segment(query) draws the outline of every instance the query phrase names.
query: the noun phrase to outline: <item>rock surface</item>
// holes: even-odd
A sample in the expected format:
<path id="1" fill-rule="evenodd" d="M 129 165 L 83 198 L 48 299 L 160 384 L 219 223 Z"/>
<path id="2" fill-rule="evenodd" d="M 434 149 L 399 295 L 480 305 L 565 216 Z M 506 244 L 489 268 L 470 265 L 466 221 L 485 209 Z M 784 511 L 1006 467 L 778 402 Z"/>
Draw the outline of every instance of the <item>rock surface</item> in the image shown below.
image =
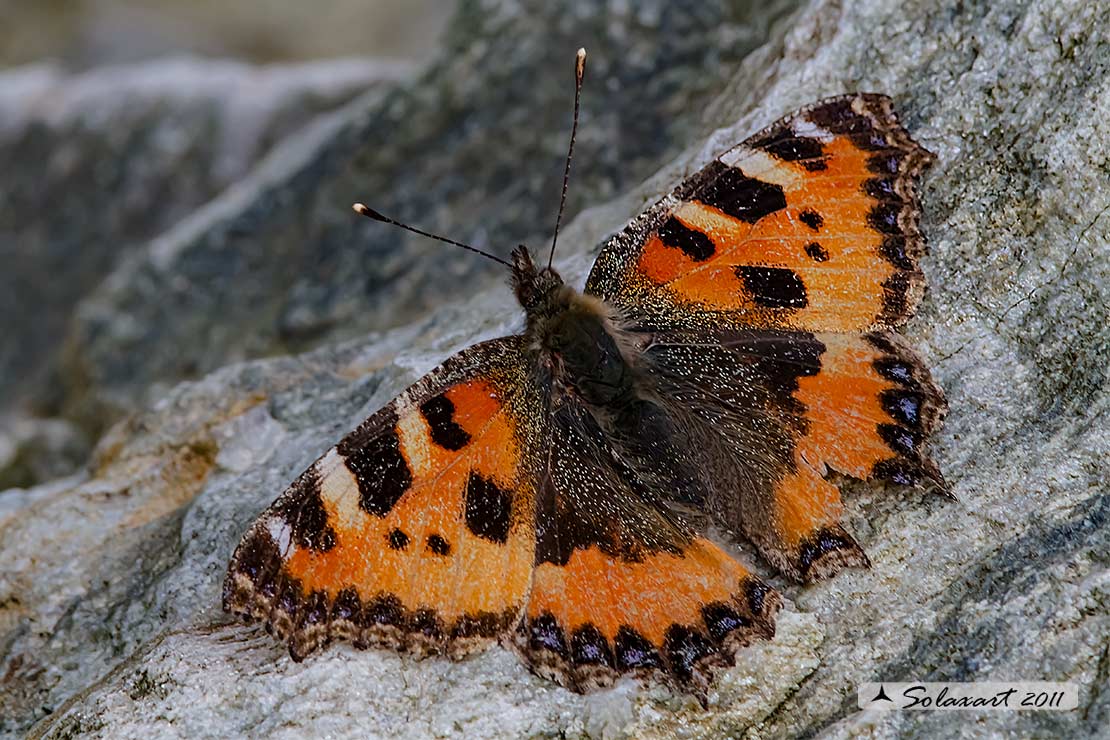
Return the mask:
<path id="1" fill-rule="evenodd" d="M 1110 724 L 1110 21 L 1097 0 L 928 3 L 926 0 L 814 1 L 741 63 L 721 66 L 707 84 L 693 69 L 665 65 L 661 38 L 676 39 L 675 17 L 635 16 L 637 33 L 594 46 L 590 79 L 601 89 L 605 56 L 639 59 L 698 114 L 658 141 L 613 110 L 619 95 L 584 116 L 580 156 L 599 160 L 573 205 L 600 202 L 599 194 L 622 194 L 582 212 L 564 231 L 560 264 L 568 279 L 583 279 L 596 243 L 716 152 L 793 108 L 826 95 L 863 88 L 893 94 L 908 128 L 939 156 L 923 184 L 931 290 L 908 330 L 950 398 L 935 455 L 960 501 L 948 502 L 895 490 L 855 485 L 848 524 L 871 555 L 873 569 L 847 573 L 814 588 L 776 582 L 790 600 L 775 641 L 747 649 L 735 668 L 721 674 L 707 709 L 660 688 L 626 683 L 609 692 L 578 697 L 530 674 L 498 647 L 462 663 L 402 659 L 392 653 L 336 647 L 295 665 L 268 636 L 228 622 L 219 610 L 219 591 L 228 556 L 244 528 L 300 469 L 448 352 L 519 326 L 508 289 L 494 285 L 483 267 L 368 226 L 349 226 L 344 209 L 355 194 L 386 194 L 383 210 L 487 244 L 543 233 L 563 136 L 565 82 L 537 66 L 615 25 L 591 9 L 536 10 L 538 4 L 499 2 L 459 15 L 445 59 L 455 60 L 453 99 L 429 76 L 321 141 L 316 165 L 310 156 L 174 232 L 121 271 L 99 299 L 105 316 L 128 305 L 164 335 L 122 343 L 106 320 L 107 348 L 153 356 L 126 360 L 141 378 L 179 378 L 181 369 L 161 356 L 179 348 L 201 371 L 236 358 L 232 340 L 248 331 L 226 286 L 211 273 L 212 294 L 229 293 L 209 304 L 193 282 L 167 312 L 150 310 L 158 281 L 191 265 L 225 265 L 233 242 L 252 247 L 233 275 L 243 279 L 259 265 L 261 245 L 272 243 L 284 259 L 298 242 L 312 243 L 329 262 L 318 271 L 304 253 L 293 264 L 271 267 L 241 299 L 259 302 L 260 325 L 307 305 L 308 344 L 345 335 L 339 326 L 377 302 L 379 314 L 354 322 L 357 339 L 299 356 L 225 366 L 195 382 L 180 384 L 101 440 L 87 475 L 0 495 L 0 731 L 38 736 L 1091 737 Z M 1073 680 L 1080 687 L 1080 710 L 1059 713 L 871 713 L 855 709 L 858 681 Z M 439 120 L 471 116 L 464 131 L 439 139 L 433 122 L 409 121 L 401 152 L 364 145 L 346 171 L 336 161 L 416 110 Z M 546 164 L 522 167 L 512 134 L 528 121 Z M 517 110 L 529 86 L 544 90 L 545 107 Z M 723 56 L 741 35 L 702 35 Z M 686 135 L 686 150 L 648 176 Z M 275 352 L 274 335 L 246 351 Z M 90 341 L 81 348 L 92 368 L 100 360 Z M 218 328 L 213 305 L 226 308 L 227 330 Z M 626 153 L 634 174 L 613 174 Z M 316 192 L 296 209 L 287 196 Z"/>
<path id="2" fill-rule="evenodd" d="M 51 65 L 36 65 L 0 73 L 0 160 L 5 163 L 0 185 L 0 324 L 0 411 L 30 396 L 41 411 L 63 403 L 54 361 L 76 305 L 130 254 L 229 187 L 241 181 L 275 144 L 316 118 L 373 89 L 410 77 L 415 70 L 406 64 L 353 60 L 262 67 L 194 59 L 175 59 L 68 74 Z M 117 316 L 115 331 L 143 333 L 144 314 L 137 312 Z"/>

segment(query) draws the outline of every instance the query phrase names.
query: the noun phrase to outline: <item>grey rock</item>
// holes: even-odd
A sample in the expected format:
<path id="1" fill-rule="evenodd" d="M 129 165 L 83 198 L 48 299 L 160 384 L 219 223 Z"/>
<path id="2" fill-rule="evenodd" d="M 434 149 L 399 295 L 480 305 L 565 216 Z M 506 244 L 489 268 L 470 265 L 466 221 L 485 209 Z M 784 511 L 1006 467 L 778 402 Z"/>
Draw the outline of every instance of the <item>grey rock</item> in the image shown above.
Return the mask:
<path id="1" fill-rule="evenodd" d="M 745 135 L 802 103 L 847 90 L 868 89 L 892 93 L 909 129 L 939 157 L 924 183 L 930 292 L 907 331 L 948 393 L 951 409 L 934 451 L 959 500 L 954 502 L 860 484 L 848 495 L 849 522 L 874 565 L 808 588 L 775 581 L 790 601 L 774 641 L 753 646 L 716 682 L 708 711 L 659 687 L 627 684 L 582 698 L 535 677 L 500 647 L 459 663 L 335 647 L 299 665 L 258 630 L 230 624 L 219 610 L 219 590 L 227 559 L 243 529 L 299 471 L 347 430 L 448 354 L 472 342 L 520 327 L 508 289 L 471 284 L 471 295 L 405 314 L 416 321 L 301 356 L 236 364 L 175 388 L 101 441 L 88 476 L 30 489 L 0 513 L 0 682 L 0 727 L 14 736 L 37 720 L 32 737 L 229 736 L 233 735 L 683 737 L 1095 737 L 1110 724 L 1110 515 L 1107 365 L 1110 360 L 1110 181 L 1110 20 L 1097 0 L 939 4 L 923 1 L 865 0 L 859 3 L 813 2 L 783 35 L 748 56 L 704 107 L 705 134 L 656 174 L 603 205 L 585 210 L 567 227 L 558 263 L 568 277 L 583 279 L 597 244 L 681 176 Z M 863 680 L 1070 680 L 1080 687 L 1080 709 L 1070 712 L 862 712 L 854 706 L 855 685 Z"/>
<path id="2" fill-rule="evenodd" d="M 91 446 L 85 434 L 73 424 L 61 419 L 38 419 L 14 414 L 0 417 L 0 491 L 10 488 L 31 486 L 36 483 L 65 476 L 77 469 L 87 460 Z"/>
<path id="3" fill-rule="evenodd" d="M 336 109 L 367 90 L 411 76 L 412 65 L 353 59 L 268 67 L 184 58 L 68 74 L 51 65 L 28 66 L 0 74 L 0 245 L 0 335 L 0 408 L 34 405 L 48 411 L 62 402 L 55 361 L 74 309 L 122 259 L 238 181 L 281 140 L 321 114 Z M 134 314 L 120 317 L 118 322 L 137 332 L 144 318 Z"/>

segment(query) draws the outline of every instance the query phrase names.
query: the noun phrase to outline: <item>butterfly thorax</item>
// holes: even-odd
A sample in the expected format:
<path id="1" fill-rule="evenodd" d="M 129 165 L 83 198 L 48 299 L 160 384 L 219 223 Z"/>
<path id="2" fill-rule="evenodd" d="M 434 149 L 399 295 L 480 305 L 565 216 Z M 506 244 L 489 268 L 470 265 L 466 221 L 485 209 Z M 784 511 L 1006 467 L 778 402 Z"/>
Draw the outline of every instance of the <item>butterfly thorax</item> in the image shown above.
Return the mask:
<path id="1" fill-rule="evenodd" d="M 540 361 L 551 373 L 556 384 L 573 391 L 588 403 L 599 405 L 619 405 L 635 396 L 634 375 L 621 349 L 611 310 L 602 300 L 582 294 L 565 284 L 557 272 L 549 267 L 537 270 L 525 246 L 513 252 L 513 288 L 526 314 L 526 345 L 538 354 Z"/>

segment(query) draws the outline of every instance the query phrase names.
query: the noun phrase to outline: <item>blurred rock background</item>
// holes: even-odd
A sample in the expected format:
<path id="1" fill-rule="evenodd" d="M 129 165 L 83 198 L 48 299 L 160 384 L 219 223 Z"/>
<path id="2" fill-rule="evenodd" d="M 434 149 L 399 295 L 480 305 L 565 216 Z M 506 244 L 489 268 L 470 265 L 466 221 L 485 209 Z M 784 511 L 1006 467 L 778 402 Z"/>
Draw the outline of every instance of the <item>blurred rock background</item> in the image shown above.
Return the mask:
<path id="1" fill-rule="evenodd" d="M 81 301 L 136 249 L 245 176 L 277 143 L 360 94 L 413 77 L 431 57 L 451 11 L 450 3 L 415 1 L 335 2 L 316 7 L 297 2 L 198 2 L 103 0 L 0 1 L 0 309 L 0 488 L 30 485 L 77 469 L 102 431 L 131 405 L 124 403 L 75 411 L 67 394 L 88 392 L 86 381 L 62 370 L 65 343 Z M 109 382 L 130 385 L 130 379 L 116 375 Z"/>
<path id="2" fill-rule="evenodd" d="M 3 97 L 4 130 L 0 133 L 0 155 L 6 164 L 0 188 L 0 257 L 5 265 L 0 315 L 6 340 L 0 352 L 0 409 L 24 419 L 12 435 L 18 440 L 34 429 L 33 418 L 60 417 L 71 423 L 69 447 L 43 446 L 53 470 L 79 448 L 80 437 L 93 440 L 128 407 L 126 403 L 76 410 L 69 399 L 95 392 L 82 374 L 79 344 L 66 353 L 67 340 L 79 325 L 80 308 L 110 276 L 148 242 L 239 181 L 280 142 L 322 114 L 375 87 L 391 83 L 410 74 L 409 65 L 352 59 L 260 68 L 236 62 L 175 58 L 68 74 L 53 68 L 23 69 L 0 74 L 0 90 L 18 91 Z M 25 485 L 41 479 L 42 456 L 19 440 L 13 447 L 25 449 L 25 463 L 15 462 L 0 477 L 0 482 Z M 116 330 L 134 331 L 142 315 L 129 309 L 117 316 Z M 111 370 L 100 377 L 109 385 L 136 388 L 131 378 Z M 61 428 L 54 424 L 41 440 L 60 440 Z"/>
<path id="3" fill-rule="evenodd" d="M 175 55 L 234 58 L 254 63 L 283 63 L 350 56 L 368 56 L 418 62 L 431 60 L 453 7 L 451 3 L 434 0 L 334 0 L 316 4 L 285 0 L 249 0 L 231 3 L 212 0 L 3 0 L 0 4 L 0 65 L 10 67 L 52 59 L 73 72 L 109 64 L 140 62 Z"/>
<path id="4" fill-rule="evenodd" d="M 1093 736 L 1110 722 L 1110 491 L 1110 399 L 1110 21 L 1100 0 L 773 0 L 464 0 L 457 2 L 0 2 L 0 227 L 0 718 L 0 737 L 282 736 L 853 737 Z M 460 663 L 408 661 L 390 653 L 337 647 L 297 666 L 264 634 L 229 624 L 218 603 L 225 564 L 242 530 L 317 454 L 453 350 L 519 326 L 518 312 L 496 266 L 351 214 L 352 200 L 498 252 L 549 238 L 570 120 L 572 52 L 583 44 L 591 51 L 576 164 L 558 262 L 568 280 L 582 280 L 600 241 L 707 159 L 788 111 L 822 97 L 858 89 L 889 93 L 913 135 L 939 156 L 923 183 L 930 292 L 907 331 L 947 392 L 952 410 L 936 441 L 936 456 L 960 500 L 954 503 L 860 484 L 848 499 L 848 522 L 875 565 L 808 588 L 773 579 L 789 600 L 775 641 L 753 647 L 717 682 L 709 712 L 656 686 L 575 696 L 531 675 L 501 648 Z M 1010 680 L 1075 680 L 1082 708 L 1069 713 L 883 713 L 856 711 L 854 684 L 874 680 Z"/>

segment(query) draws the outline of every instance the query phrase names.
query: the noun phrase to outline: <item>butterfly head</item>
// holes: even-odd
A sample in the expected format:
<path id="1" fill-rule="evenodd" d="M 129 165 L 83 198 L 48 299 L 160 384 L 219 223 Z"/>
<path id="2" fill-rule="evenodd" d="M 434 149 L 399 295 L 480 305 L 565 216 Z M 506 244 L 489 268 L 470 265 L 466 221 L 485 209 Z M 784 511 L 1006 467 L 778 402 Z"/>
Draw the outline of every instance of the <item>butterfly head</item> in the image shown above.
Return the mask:
<path id="1" fill-rule="evenodd" d="M 560 275 L 551 267 L 537 268 L 528 250 L 524 245 L 520 245 L 512 252 L 511 261 L 512 285 L 519 302 L 529 315 L 553 312 L 559 304 L 565 302 L 561 295 L 566 287 Z"/>

